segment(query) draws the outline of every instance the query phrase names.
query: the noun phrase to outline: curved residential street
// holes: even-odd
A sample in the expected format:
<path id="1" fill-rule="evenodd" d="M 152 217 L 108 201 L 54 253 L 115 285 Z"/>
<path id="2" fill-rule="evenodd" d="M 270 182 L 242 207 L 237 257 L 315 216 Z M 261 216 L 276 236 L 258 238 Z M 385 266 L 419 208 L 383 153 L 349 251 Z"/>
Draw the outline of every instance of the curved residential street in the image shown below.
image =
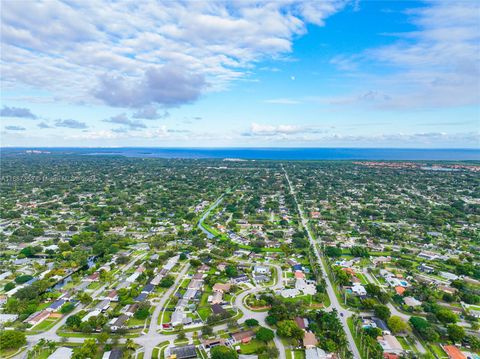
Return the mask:
<path id="1" fill-rule="evenodd" d="M 283 287 L 283 272 L 280 266 L 272 264 L 264 264 L 273 267 L 276 269 L 277 276 L 275 285 L 264 287 L 256 287 L 245 291 L 241 293 L 235 297 L 235 305 L 243 314 L 242 318 L 237 322 L 242 323 L 249 318 L 256 319 L 259 323 L 259 324 L 265 327 L 270 327 L 265 321 L 266 315 L 267 317 L 267 312 L 251 311 L 245 304 L 245 298 L 249 295 L 255 293 L 260 292 L 268 288 L 274 290 L 279 289 Z M 278 336 L 274 336 L 274 341 L 275 345 L 279 351 L 279 359 L 286 359 L 286 354 L 285 347 L 283 343 Z"/>

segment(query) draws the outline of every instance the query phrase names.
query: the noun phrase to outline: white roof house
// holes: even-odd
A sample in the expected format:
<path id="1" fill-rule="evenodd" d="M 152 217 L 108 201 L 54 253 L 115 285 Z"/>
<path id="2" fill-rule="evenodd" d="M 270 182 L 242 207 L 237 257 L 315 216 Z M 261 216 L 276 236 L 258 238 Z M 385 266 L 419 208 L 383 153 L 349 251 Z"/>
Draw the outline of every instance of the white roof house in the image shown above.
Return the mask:
<path id="1" fill-rule="evenodd" d="M 73 350 L 69 348 L 65 347 L 59 347 L 47 358 L 50 359 L 60 359 L 71 358 L 72 354 L 73 354 Z"/>
<path id="2" fill-rule="evenodd" d="M 90 312 L 85 315 L 81 320 L 83 322 L 87 321 L 90 317 L 94 317 L 99 315 L 102 312 L 99 310 L 94 310 Z"/>

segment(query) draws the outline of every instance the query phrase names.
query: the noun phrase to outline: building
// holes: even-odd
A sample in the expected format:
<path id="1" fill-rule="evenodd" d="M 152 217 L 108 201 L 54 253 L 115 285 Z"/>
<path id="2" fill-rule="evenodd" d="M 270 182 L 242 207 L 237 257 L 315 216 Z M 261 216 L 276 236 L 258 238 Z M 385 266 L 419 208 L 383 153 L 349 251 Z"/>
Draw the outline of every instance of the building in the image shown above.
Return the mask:
<path id="1" fill-rule="evenodd" d="M 18 319 L 18 315 L 16 314 L 0 314 L 0 324 L 9 323 L 7 322 L 12 322 Z"/>
<path id="2" fill-rule="evenodd" d="M 134 297 L 134 301 L 138 302 L 142 302 L 146 300 L 148 296 L 148 293 L 145 293 L 144 292 L 140 293 L 135 299 Z"/>
<path id="3" fill-rule="evenodd" d="M 158 274 L 151 280 L 150 284 L 155 285 L 155 286 L 159 285 L 164 276 L 163 274 Z"/>
<path id="4" fill-rule="evenodd" d="M 323 350 L 319 348 L 313 347 L 315 348 L 309 348 L 305 350 L 305 359 L 327 359 L 334 358 L 334 356 L 332 354 L 328 354 Z"/>
<path id="5" fill-rule="evenodd" d="M 231 286 L 232 285 L 228 283 L 222 284 L 224 283 L 217 283 L 212 287 L 213 291 L 218 292 L 226 293 L 230 291 Z"/>
<path id="6" fill-rule="evenodd" d="M 282 297 L 287 298 L 293 298 L 299 295 L 300 293 L 301 292 L 297 289 L 285 289 L 281 291 L 281 293 Z"/>
<path id="7" fill-rule="evenodd" d="M 261 265 L 257 265 L 255 266 L 254 267 L 254 272 L 260 274 L 266 274 L 270 273 L 269 267 Z"/>
<path id="8" fill-rule="evenodd" d="M 231 334 L 231 336 L 235 344 L 238 343 L 247 343 L 251 341 L 255 334 L 252 330 L 245 330 L 247 331 L 243 331 Z"/>
<path id="9" fill-rule="evenodd" d="M 367 295 L 367 292 L 364 286 L 360 283 L 355 283 L 351 288 L 351 290 L 354 294 L 358 296 L 362 296 Z"/>
<path id="10" fill-rule="evenodd" d="M 378 318 L 373 318 L 373 323 L 374 323 L 376 328 L 380 329 L 384 335 L 386 335 L 391 334 L 391 333 L 386 323 L 382 319 Z"/>
<path id="11" fill-rule="evenodd" d="M 108 299 L 104 299 L 96 305 L 95 309 L 99 310 L 99 311 L 103 312 L 107 311 L 110 307 L 110 300 Z"/>
<path id="12" fill-rule="evenodd" d="M 211 339 L 203 340 L 203 346 L 205 349 L 209 349 L 219 345 L 225 345 L 226 340 L 222 338 L 213 338 L 215 339 Z"/>
<path id="13" fill-rule="evenodd" d="M 119 297 L 118 299 L 118 294 L 116 290 L 113 290 L 108 293 L 108 295 L 104 298 L 110 300 L 110 301 L 114 301 L 114 302 L 118 301 Z"/>
<path id="14" fill-rule="evenodd" d="M 125 324 L 129 318 L 127 315 L 123 314 L 119 316 L 111 326 L 111 328 L 113 331 L 117 331 L 117 330 L 125 327 Z"/>
<path id="15" fill-rule="evenodd" d="M 95 282 L 99 281 L 99 272 L 94 272 L 94 273 L 90 275 L 85 279 L 83 280 L 91 282 Z"/>
<path id="16" fill-rule="evenodd" d="M 71 348 L 63 347 L 59 347 L 47 358 L 50 359 L 62 359 L 71 358 L 72 354 L 73 356 L 73 351 Z"/>
<path id="17" fill-rule="evenodd" d="M 410 307 L 416 307 L 421 305 L 422 303 L 423 302 L 419 301 L 413 297 L 404 297 L 403 300 L 405 304 L 406 305 Z"/>
<path id="18" fill-rule="evenodd" d="M 447 345 L 443 346 L 444 351 L 446 352 L 449 358 L 450 359 L 467 359 L 466 357 L 456 346 L 452 345 Z"/>
<path id="19" fill-rule="evenodd" d="M 172 313 L 172 314 L 170 322 L 172 326 L 176 326 L 182 324 L 184 319 L 186 318 L 186 314 L 181 311 L 177 311 L 177 310 Z"/>
<path id="20" fill-rule="evenodd" d="M 34 313 L 24 320 L 24 323 L 27 323 L 33 326 L 34 326 L 40 323 L 46 319 L 50 316 L 50 312 L 43 310 L 44 311 L 36 312 Z"/>
<path id="21" fill-rule="evenodd" d="M 247 275 L 243 274 L 240 275 L 232 279 L 234 283 L 242 283 L 247 282 L 249 281 L 249 277 Z"/>
<path id="22" fill-rule="evenodd" d="M 400 354 L 404 352 L 403 348 L 401 344 L 395 336 L 391 335 L 385 335 L 382 337 L 378 337 L 377 340 L 378 342 L 381 346 L 384 352 L 389 353 Z"/>
<path id="23" fill-rule="evenodd" d="M 129 306 L 128 307 L 125 313 L 127 316 L 132 317 L 137 310 L 139 306 L 138 303 L 135 303 Z"/>
<path id="24" fill-rule="evenodd" d="M 223 294 L 224 293 L 216 291 L 218 292 L 214 292 L 212 296 L 211 297 L 211 303 L 214 304 L 218 304 L 222 303 L 223 299 Z"/>
<path id="25" fill-rule="evenodd" d="M 311 332 L 305 331 L 304 333 L 303 342 L 303 346 L 307 349 L 316 347 L 318 343 L 318 341 L 315 336 L 315 334 Z"/>
<path id="26" fill-rule="evenodd" d="M 89 318 L 98 316 L 101 312 L 100 310 L 96 309 L 86 314 L 81 320 L 82 322 L 86 322 Z"/>
<path id="27" fill-rule="evenodd" d="M 212 310 L 215 315 L 217 315 L 226 313 L 226 310 L 219 304 L 213 304 L 211 307 Z"/>
<path id="28" fill-rule="evenodd" d="M 297 317 L 294 319 L 299 328 L 303 329 L 304 331 L 308 326 L 308 320 L 305 318 Z"/>
<path id="29" fill-rule="evenodd" d="M 396 294 L 403 296 L 404 292 L 406 291 L 405 287 L 400 286 L 397 286 L 393 289 L 395 289 Z"/>
<path id="30" fill-rule="evenodd" d="M 50 306 L 45 309 L 50 312 L 55 312 L 59 310 L 66 302 L 64 299 L 61 299 L 54 301 Z"/>
<path id="31" fill-rule="evenodd" d="M 110 351 L 105 352 L 102 357 L 102 359 L 122 359 L 123 355 L 123 353 L 121 349 L 119 348 L 115 348 Z"/>
<path id="32" fill-rule="evenodd" d="M 184 345 L 186 346 L 173 347 L 166 350 L 170 353 L 166 356 L 169 359 L 186 359 L 197 358 L 196 349 L 195 350 L 195 345 Z"/>

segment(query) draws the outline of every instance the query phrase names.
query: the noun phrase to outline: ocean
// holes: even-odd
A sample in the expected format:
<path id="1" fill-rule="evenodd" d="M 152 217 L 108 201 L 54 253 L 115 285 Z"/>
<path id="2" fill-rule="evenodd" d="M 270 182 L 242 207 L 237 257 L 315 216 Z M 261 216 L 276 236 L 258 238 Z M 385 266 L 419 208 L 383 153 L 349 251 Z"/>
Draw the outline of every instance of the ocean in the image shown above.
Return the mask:
<path id="1" fill-rule="evenodd" d="M 217 159 L 227 158 L 253 160 L 446 160 L 451 161 L 480 160 L 480 149 L 408 149 L 386 148 L 30 148 L 1 148 L 1 154 L 16 152 L 24 153 L 28 150 L 34 150 L 59 154 L 78 154 L 96 156 L 106 155 L 145 158 L 154 158 Z"/>

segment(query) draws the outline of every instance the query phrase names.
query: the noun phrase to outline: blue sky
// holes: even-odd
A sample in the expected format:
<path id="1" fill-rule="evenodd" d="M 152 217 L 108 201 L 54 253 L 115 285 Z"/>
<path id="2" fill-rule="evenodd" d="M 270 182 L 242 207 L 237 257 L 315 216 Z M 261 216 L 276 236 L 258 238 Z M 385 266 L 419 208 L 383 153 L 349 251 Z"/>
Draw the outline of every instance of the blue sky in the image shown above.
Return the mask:
<path id="1" fill-rule="evenodd" d="M 1 107 L 1 146 L 102 146 L 211 147 L 222 146 L 361 147 L 478 148 L 480 120 L 480 4 L 475 1 L 326 1 L 140 2 L 102 3 L 50 0 L 29 3 L 28 14 L 24 2 L 3 2 L 1 16 L 2 84 Z"/>

